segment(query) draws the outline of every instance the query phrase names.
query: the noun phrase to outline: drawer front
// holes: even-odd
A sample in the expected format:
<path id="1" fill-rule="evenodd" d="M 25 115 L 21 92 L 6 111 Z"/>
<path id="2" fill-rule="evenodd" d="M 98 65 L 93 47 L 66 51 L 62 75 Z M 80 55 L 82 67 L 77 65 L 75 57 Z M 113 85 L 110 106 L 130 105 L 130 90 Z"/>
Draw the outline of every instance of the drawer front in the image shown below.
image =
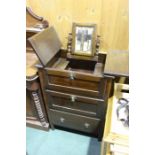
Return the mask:
<path id="1" fill-rule="evenodd" d="M 48 90 L 46 90 L 48 97 L 48 104 L 49 108 L 60 110 L 77 114 L 81 114 L 87 116 L 96 117 L 100 118 L 104 112 L 105 107 L 104 100 L 100 99 L 96 99 L 88 97 L 80 96 L 69 94 L 59 92 Z"/>
<path id="2" fill-rule="evenodd" d="M 65 70 L 60 70 L 51 68 L 47 68 L 47 66 L 45 69 L 49 77 L 50 75 L 55 76 L 65 77 L 67 78 L 76 79 L 90 81 L 99 82 L 103 76 L 98 75 L 98 76 L 96 75 L 85 73 L 71 71 Z"/>
<path id="3" fill-rule="evenodd" d="M 102 98 L 103 96 L 103 92 L 105 85 L 106 80 L 103 80 L 103 77 L 96 77 L 91 75 L 85 74 L 76 73 L 59 71 L 55 71 L 51 70 L 53 71 L 47 71 L 47 86 L 46 88 L 59 91 L 63 91 L 71 93 L 73 93 L 73 92 L 77 94 L 86 95 L 94 97 L 98 97 Z"/>
<path id="4" fill-rule="evenodd" d="M 83 116 L 69 113 L 56 110 L 49 109 L 51 110 L 49 110 L 50 116 L 50 121 L 55 125 L 72 129 L 82 131 L 89 133 L 97 133 L 100 121 L 100 119 L 97 119 Z"/>
<path id="5" fill-rule="evenodd" d="M 47 78 L 46 88 L 49 89 L 63 92 L 70 93 L 74 93 L 78 95 L 84 95 L 92 97 L 101 98 L 103 98 L 104 94 L 104 91 L 106 84 L 107 81 L 102 78 L 102 79 L 97 82 L 98 81 L 89 81 L 76 79 L 72 80 L 70 78 L 55 76 L 48 75 Z"/>
<path id="6" fill-rule="evenodd" d="M 48 76 L 48 80 L 49 84 L 61 85 L 66 86 L 75 87 L 77 88 L 88 89 L 96 91 L 98 91 L 99 83 L 100 82 L 94 82 L 83 80 L 76 79 L 72 79 L 64 77 L 54 76 Z"/>

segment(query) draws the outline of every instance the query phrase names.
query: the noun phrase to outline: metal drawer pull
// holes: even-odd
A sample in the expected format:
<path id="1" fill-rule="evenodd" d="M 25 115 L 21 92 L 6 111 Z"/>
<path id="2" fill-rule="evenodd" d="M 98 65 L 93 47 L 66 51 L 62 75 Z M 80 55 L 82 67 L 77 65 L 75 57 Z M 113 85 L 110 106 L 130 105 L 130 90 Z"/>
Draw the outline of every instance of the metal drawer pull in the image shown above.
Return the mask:
<path id="1" fill-rule="evenodd" d="M 89 123 L 85 123 L 84 126 L 87 128 L 89 128 L 90 124 Z"/>
<path id="2" fill-rule="evenodd" d="M 62 117 L 61 116 L 60 120 L 62 123 L 66 120 Z"/>
<path id="3" fill-rule="evenodd" d="M 70 79 L 73 80 L 74 80 L 74 76 L 73 72 L 70 72 Z"/>
<path id="4" fill-rule="evenodd" d="M 71 97 L 71 102 L 75 102 L 75 96 L 73 94 Z"/>

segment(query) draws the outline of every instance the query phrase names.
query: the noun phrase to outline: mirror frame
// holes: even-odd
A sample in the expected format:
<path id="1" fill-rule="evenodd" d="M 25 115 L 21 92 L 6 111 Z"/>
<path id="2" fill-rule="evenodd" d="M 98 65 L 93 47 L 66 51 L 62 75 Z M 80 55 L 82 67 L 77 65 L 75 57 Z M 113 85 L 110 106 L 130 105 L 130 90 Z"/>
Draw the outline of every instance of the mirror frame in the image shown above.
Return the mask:
<path id="1" fill-rule="evenodd" d="M 87 56 L 94 56 L 94 55 L 96 52 L 96 38 L 95 40 L 96 36 L 96 24 L 85 24 L 73 23 L 72 30 L 72 54 L 76 55 Z M 93 28 L 94 30 L 92 36 L 92 47 L 90 51 L 90 53 L 84 53 L 84 51 L 76 51 L 75 49 L 76 35 L 76 27 L 84 27 Z"/>

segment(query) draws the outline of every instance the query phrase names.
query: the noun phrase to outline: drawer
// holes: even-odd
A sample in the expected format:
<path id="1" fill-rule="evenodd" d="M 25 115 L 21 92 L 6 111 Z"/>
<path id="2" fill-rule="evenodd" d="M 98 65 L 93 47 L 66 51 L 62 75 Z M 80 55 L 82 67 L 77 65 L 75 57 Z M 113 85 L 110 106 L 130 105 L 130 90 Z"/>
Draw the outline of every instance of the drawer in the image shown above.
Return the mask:
<path id="1" fill-rule="evenodd" d="M 48 76 L 48 80 L 49 84 L 61 85 L 64 86 L 69 86 L 78 88 L 87 89 L 91 90 L 98 91 L 99 82 L 93 82 L 84 80 L 80 80 L 75 78 L 74 79 L 70 79 L 70 76 L 69 78 L 57 76 Z"/>
<path id="2" fill-rule="evenodd" d="M 75 72 L 64 71 L 52 70 L 47 70 L 47 88 L 50 89 L 59 91 L 63 91 L 71 93 L 73 92 L 79 94 L 83 95 L 87 95 L 95 97 L 103 96 L 103 92 L 105 84 L 105 82 L 103 79 L 103 77 L 99 77 L 88 74 L 84 74 Z"/>
<path id="3" fill-rule="evenodd" d="M 49 111 L 50 117 L 50 121 L 55 125 L 68 128 L 81 131 L 89 133 L 96 133 L 98 132 L 99 122 L 100 124 L 100 119 L 97 119 L 84 116 L 74 114 L 66 112 L 58 111 L 59 110 L 54 110 L 50 109 Z"/>
<path id="4" fill-rule="evenodd" d="M 46 90 L 46 92 L 48 96 L 48 104 L 49 108 L 66 111 L 66 112 L 70 112 L 72 113 L 86 115 L 84 116 L 98 117 L 100 118 L 103 114 L 105 110 L 105 106 L 104 101 L 103 99 L 99 99 L 82 96 L 81 96 L 70 94 L 58 92 L 56 91 Z"/>
<path id="5" fill-rule="evenodd" d="M 90 81 L 99 82 L 103 76 L 99 76 L 98 74 L 98 76 L 93 74 L 85 73 L 71 71 L 65 70 L 60 70 L 52 68 L 50 68 L 46 67 L 45 69 L 48 75 L 58 76 L 62 77 L 71 78 L 72 80 L 75 79 Z"/>

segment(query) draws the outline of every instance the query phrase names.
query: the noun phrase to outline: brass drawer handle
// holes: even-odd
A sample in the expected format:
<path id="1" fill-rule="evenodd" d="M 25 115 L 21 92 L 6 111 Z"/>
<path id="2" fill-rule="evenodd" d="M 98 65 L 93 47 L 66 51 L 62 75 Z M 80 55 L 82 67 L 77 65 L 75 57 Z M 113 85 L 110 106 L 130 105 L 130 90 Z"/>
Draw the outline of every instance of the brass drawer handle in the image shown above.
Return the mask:
<path id="1" fill-rule="evenodd" d="M 66 120 L 62 117 L 60 119 L 61 124 L 62 123 Z"/>
<path id="2" fill-rule="evenodd" d="M 84 126 L 87 128 L 89 128 L 90 124 L 89 123 L 85 123 Z"/>
<path id="3" fill-rule="evenodd" d="M 70 79 L 73 80 L 74 80 L 74 73 L 72 72 L 70 72 Z"/>
<path id="4" fill-rule="evenodd" d="M 71 97 L 71 102 L 75 102 L 76 97 L 73 95 Z"/>

